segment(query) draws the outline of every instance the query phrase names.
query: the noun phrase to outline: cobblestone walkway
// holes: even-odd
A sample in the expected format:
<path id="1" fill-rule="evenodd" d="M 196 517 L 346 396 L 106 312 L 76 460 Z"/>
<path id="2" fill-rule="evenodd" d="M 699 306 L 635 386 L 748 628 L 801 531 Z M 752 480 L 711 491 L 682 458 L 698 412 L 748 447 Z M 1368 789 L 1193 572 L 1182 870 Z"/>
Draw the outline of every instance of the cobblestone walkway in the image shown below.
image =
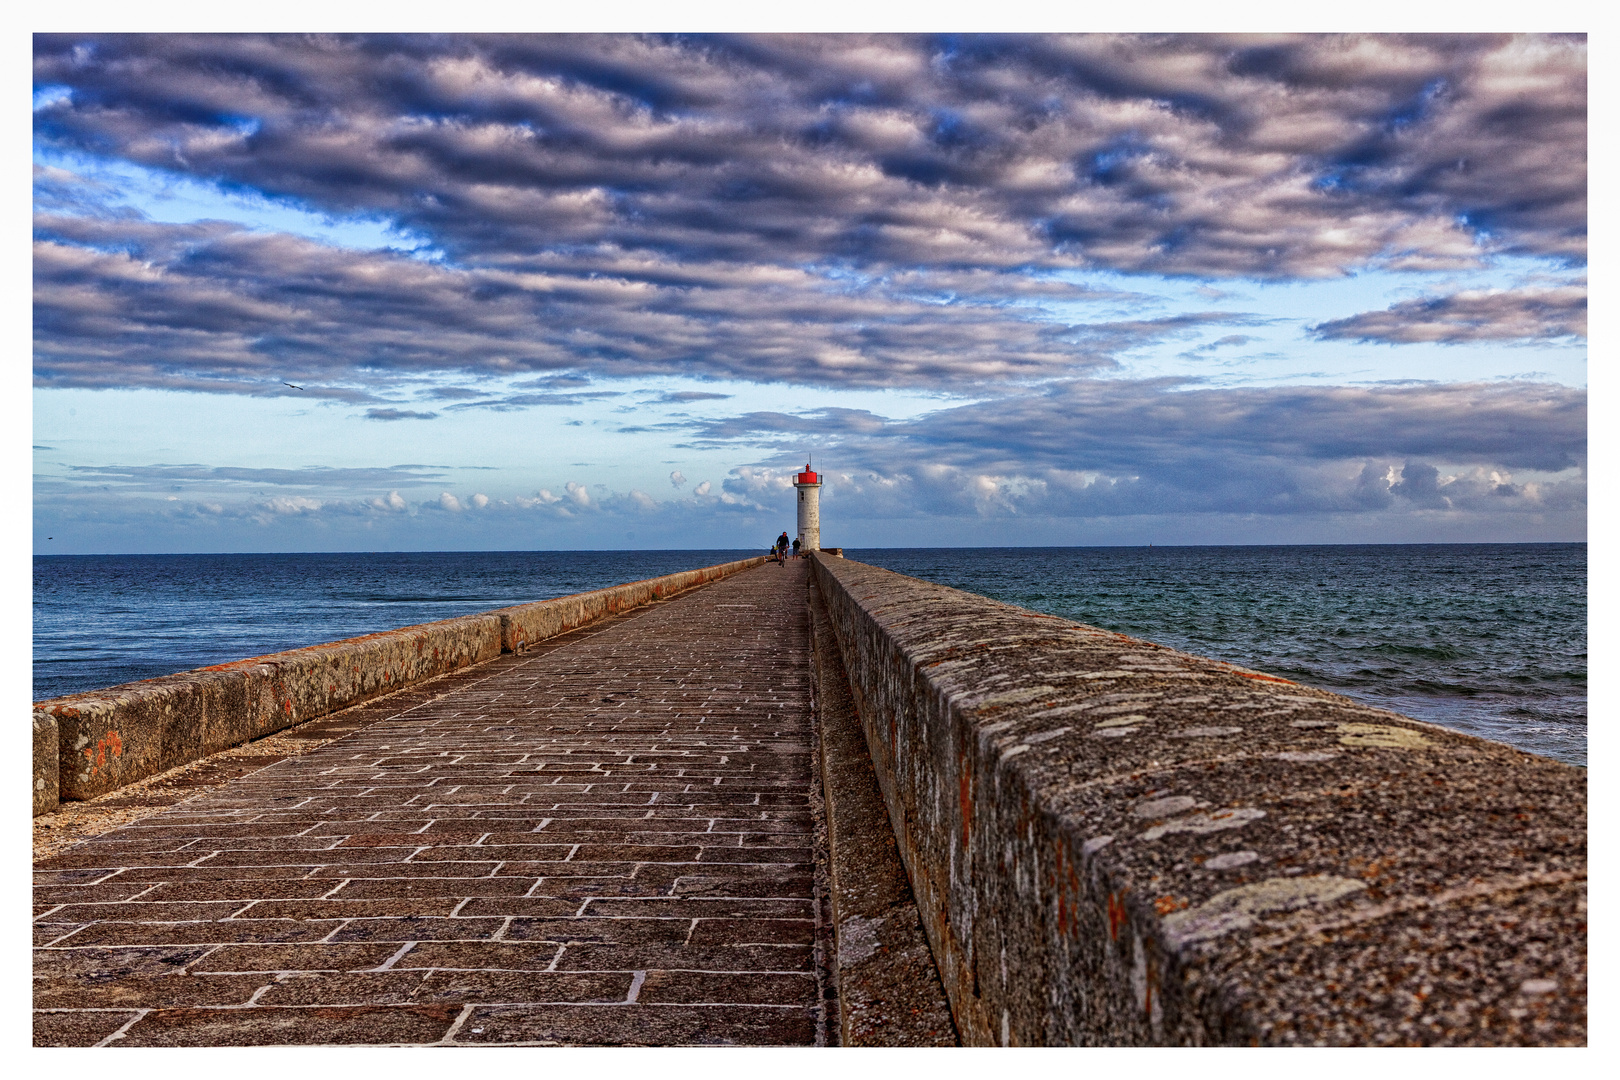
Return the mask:
<path id="1" fill-rule="evenodd" d="M 506 657 L 467 674 L 453 692 L 78 847 L 36 866 L 35 1045 L 474 1044 L 812 1044 L 819 1026 L 812 885 L 811 763 L 804 564 L 766 565 L 533 653 Z"/>

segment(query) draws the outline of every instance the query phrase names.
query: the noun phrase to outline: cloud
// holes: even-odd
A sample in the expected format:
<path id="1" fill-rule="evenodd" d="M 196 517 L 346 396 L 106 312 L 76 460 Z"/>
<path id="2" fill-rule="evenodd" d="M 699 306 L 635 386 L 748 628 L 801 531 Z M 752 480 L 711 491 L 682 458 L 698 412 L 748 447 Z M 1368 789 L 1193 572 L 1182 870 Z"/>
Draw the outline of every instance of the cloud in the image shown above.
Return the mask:
<path id="1" fill-rule="evenodd" d="M 1364 342 L 1567 342 L 1585 333 L 1587 47 L 1582 35 L 322 36 L 36 35 L 35 378 L 40 387 L 130 387 L 302 398 L 385 421 L 598 405 L 623 388 L 682 378 L 694 389 L 638 390 L 615 405 L 666 407 L 623 428 L 759 458 L 670 498 L 583 484 L 432 499 L 448 476 L 423 465 L 328 475 L 296 469 L 233 473 L 203 465 L 98 466 L 44 476 L 35 490 L 54 507 L 129 494 L 164 520 L 460 530 L 495 521 L 574 531 L 654 515 L 685 524 L 791 508 L 787 471 L 811 445 L 829 463 L 828 510 L 899 520 L 1073 518 L 1584 513 L 1585 392 L 1529 383 L 1222 389 L 1196 382 L 1115 379 L 1123 360 L 1177 354 L 1208 366 L 1249 362 L 1261 316 L 1238 311 L 1246 285 L 1391 271 L 1446 272 L 1445 292 L 1316 323 L 1315 339 Z M 161 181 L 245 198 L 402 237 L 397 249 L 364 250 L 217 220 L 175 224 L 148 219 L 118 185 L 140 169 Z M 864 408 L 741 406 L 693 418 L 680 407 L 727 400 L 703 388 L 721 381 L 836 390 L 902 388 L 974 402 L 899 421 Z M 1463 272 L 1505 265 L 1507 255 L 1541 261 L 1511 289 L 1472 288 Z M 1167 275 L 1210 310 L 1181 312 L 1157 280 L 1132 293 L 1121 275 Z M 247 483 L 312 502 L 274 505 Z"/>
<path id="2" fill-rule="evenodd" d="M 1071 269 L 1276 280 L 1334 277 L 1371 268 L 1464 270 L 1509 253 L 1581 265 L 1586 255 L 1586 46 L 1583 36 L 1420 35 L 1192 36 L 266 36 L 228 35 L 36 35 L 35 85 L 65 88 L 41 99 L 33 118 L 42 153 L 112 159 L 338 218 L 382 220 L 438 253 L 348 250 L 211 221 L 175 226 L 145 220 L 103 185 L 53 165 L 37 171 L 36 376 L 46 386 L 142 386 L 284 395 L 283 378 L 317 398 L 372 403 L 403 379 L 429 373 L 562 379 L 663 375 L 833 386 L 944 386 L 1067 377 L 1111 369 L 1119 351 L 1185 333 L 1187 325 L 1052 313 L 1143 300 L 1089 291 L 1060 277 Z M 1568 317 L 1513 321 L 1511 333 L 1568 334 Z M 463 405 L 507 410 L 565 401 L 519 395 Z M 1368 340 L 1407 340 L 1400 328 L 1374 327 Z M 555 381 L 533 387 L 541 395 L 579 390 Z"/>
<path id="3" fill-rule="evenodd" d="M 499 412 L 507 412 L 541 406 L 575 406 L 589 401 L 621 395 L 616 391 L 599 391 L 584 393 L 520 393 L 483 401 L 464 402 L 449 406 L 448 410 L 486 409 Z"/>
<path id="4" fill-rule="evenodd" d="M 719 400 L 725 400 L 734 396 L 729 394 L 695 391 L 680 391 L 678 392 L 664 392 L 642 402 L 640 404 L 686 404 L 700 401 Z"/>
<path id="5" fill-rule="evenodd" d="M 319 500 L 298 496 L 278 496 L 258 504 L 271 513 L 281 515 L 298 515 L 311 514 L 320 510 L 324 504 Z"/>
<path id="6" fill-rule="evenodd" d="M 386 498 L 374 498 L 368 501 L 368 505 L 376 509 L 389 512 L 400 513 L 407 512 L 409 508 L 408 502 L 395 490 L 390 492 Z"/>
<path id="7" fill-rule="evenodd" d="M 522 509 L 530 509 L 536 507 L 552 506 L 562 501 L 561 497 L 553 494 L 550 490 L 542 488 L 536 491 L 534 496 L 517 496 L 514 501 L 517 506 Z"/>
<path id="8" fill-rule="evenodd" d="M 408 419 L 435 419 L 440 414 L 433 412 L 419 412 L 389 408 L 371 408 L 366 411 L 365 415 L 367 419 L 383 421 L 394 421 Z"/>
<path id="9" fill-rule="evenodd" d="M 819 433 L 818 461 L 832 461 L 828 495 L 848 514 L 875 518 L 1053 516 L 1110 517 L 1152 514 L 1318 515 L 1406 507 L 1467 507 L 1482 513 L 1538 512 L 1552 508 L 1585 511 L 1586 395 L 1582 389 L 1529 383 L 1210 389 L 1178 381 L 1075 380 L 1031 394 L 1008 396 L 898 421 L 852 410 L 820 410 L 799 415 L 760 412 L 689 424 L 701 444 L 739 442 L 776 448 L 776 466 L 735 469 L 724 486 L 735 497 L 765 503 L 785 489 L 807 432 Z"/>
<path id="10" fill-rule="evenodd" d="M 1440 297 L 1403 301 L 1381 312 L 1369 312 L 1316 325 L 1310 329 L 1316 338 L 1392 343 L 1435 342 L 1450 344 L 1473 341 L 1542 341 L 1587 336 L 1587 290 L 1583 287 L 1556 287 L 1465 291 Z"/>
<path id="11" fill-rule="evenodd" d="M 253 394 L 292 395 L 283 379 L 304 385 L 309 396 L 364 402 L 408 379 L 439 372 L 493 377 L 552 370 L 566 373 L 534 381 L 559 386 L 452 403 L 449 410 L 575 405 L 617 393 L 574 389 L 573 369 L 588 365 L 597 376 L 676 375 L 848 386 L 922 385 L 1048 376 L 1114 366 L 1114 353 L 1211 324 L 1245 321 L 1232 313 L 1185 314 L 1159 319 L 1067 323 L 988 294 L 943 305 L 914 298 L 882 281 L 852 284 L 800 269 L 712 275 L 712 281 L 676 288 L 639 282 L 622 274 L 580 282 L 566 266 L 514 272 L 430 264 L 398 254 L 330 248 L 305 239 L 223 226 L 166 226 L 120 219 L 40 218 L 35 253 L 35 380 L 40 386 L 133 386 Z M 685 392 L 666 397 L 669 404 L 718 399 Z M 380 405 L 378 419 L 406 411 Z"/>
<path id="12" fill-rule="evenodd" d="M 1239 276 L 1331 274 L 1378 259 L 1453 265 L 1473 259 L 1476 241 L 1524 252 L 1579 257 L 1584 249 L 1585 39 L 1577 36 L 822 36 L 730 37 L 534 36 L 37 36 L 34 80 L 71 91 L 35 112 L 35 127 L 49 144 L 113 153 L 147 165 L 227 181 L 336 213 L 383 212 L 458 258 L 548 249 L 620 249 L 748 261 L 768 246 L 783 265 L 839 259 L 866 265 L 1006 266 L 1054 263 Z"/>
<path id="13" fill-rule="evenodd" d="M 427 396 L 443 400 L 449 400 L 458 401 L 489 396 L 489 392 L 465 387 L 441 386 L 430 388 L 427 392 Z"/>
<path id="14" fill-rule="evenodd" d="M 681 471 L 675 470 L 670 473 L 670 482 L 673 488 L 680 489 L 688 480 Z"/>
<path id="15" fill-rule="evenodd" d="M 1180 542 L 1363 539 L 1582 538 L 1586 522 L 1586 393 L 1578 388 L 1520 382 L 1333 387 L 1216 388 L 1167 380 L 1077 380 L 898 420 L 855 410 L 820 410 L 797 416 L 764 411 L 689 424 L 695 433 L 718 444 L 764 447 L 765 458 L 661 501 L 636 486 L 621 491 L 569 480 L 560 491 L 458 497 L 448 491 L 414 504 L 399 494 L 347 493 L 340 484 L 265 498 L 239 484 L 223 495 L 171 490 L 170 479 L 210 471 L 198 465 L 83 472 L 80 483 L 36 482 L 36 522 L 78 533 L 117 524 L 233 529 L 241 550 L 267 550 L 257 531 L 306 522 L 302 536 L 353 546 L 369 535 L 411 545 L 456 544 L 480 551 L 513 534 L 569 548 L 622 544 L 625 525 L 640 521 L 692 542 L 742 547 L 779 528 L 793 506 L 792 473 L 801 465 L 806 425 L 818 429 L 816 463 L 826 477 L 822 513 L 830 537 L 881 536 L 886 543 L 1004 541 L 1010 527 L 1021 542 L 1088 542 L 1172 523 Z"/>
<path id="16" fill-rule="evenodd" d="M 139 487 L 162 488 L 188 482 L 259 486 L 268 485 L 319 488 L 328 490 L 392 483 L 425 483 L 443 475 L 442 470 L 420 465 L 403 465 L 367 468 L 342 468 L 311 466 L 295 469 L 195 465 L 155 464 L 142 466 L 116 465 L 88 466 L 68 465 L 69 476 L 104 483 L 110 482 Z"/>

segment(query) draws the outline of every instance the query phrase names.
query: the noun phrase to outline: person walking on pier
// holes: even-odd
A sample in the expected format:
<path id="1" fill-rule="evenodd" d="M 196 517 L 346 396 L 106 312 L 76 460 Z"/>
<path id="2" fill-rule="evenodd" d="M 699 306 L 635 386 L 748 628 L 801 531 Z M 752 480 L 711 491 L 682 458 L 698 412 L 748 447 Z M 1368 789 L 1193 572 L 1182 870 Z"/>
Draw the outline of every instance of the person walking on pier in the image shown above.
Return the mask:
<path id="1" fill-rule="evenodd" d="M 794 538 L 792 542 L 792 554 L 793 558 L 798 559 L 800 552 L 801 542 L 800 538 Z"/>

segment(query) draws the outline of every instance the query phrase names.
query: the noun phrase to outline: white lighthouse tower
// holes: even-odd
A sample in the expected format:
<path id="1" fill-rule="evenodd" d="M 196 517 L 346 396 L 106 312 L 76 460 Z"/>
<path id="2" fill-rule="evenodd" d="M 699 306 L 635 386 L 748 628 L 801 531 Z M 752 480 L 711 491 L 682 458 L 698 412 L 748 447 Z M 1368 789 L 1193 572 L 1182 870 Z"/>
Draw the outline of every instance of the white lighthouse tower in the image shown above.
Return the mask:
<path id="1" fill-rule="evenodd" d="M 797 529 L 802 551 L 820 550 L 819 513 L 819 490 L 822 485 L 821 479 L 807 462 L 804 471 L 796 474 L 794 486 L 797 490 Z"/>

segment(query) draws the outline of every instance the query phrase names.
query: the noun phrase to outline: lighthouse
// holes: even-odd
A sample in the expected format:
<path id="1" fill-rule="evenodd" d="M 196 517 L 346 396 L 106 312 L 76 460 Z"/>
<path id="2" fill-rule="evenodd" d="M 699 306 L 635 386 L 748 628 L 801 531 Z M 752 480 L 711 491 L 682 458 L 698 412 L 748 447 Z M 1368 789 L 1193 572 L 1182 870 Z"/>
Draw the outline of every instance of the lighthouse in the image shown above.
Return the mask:
<path id="1" fill-rule="evenodd" d="M 795 475 L 794 486 L 797 490 L 797 529 L 802 551 L 820 550 L 819 515 L 819 489 L 823 485 L 819 476 L 807 462 L 803 471 Z"/>

